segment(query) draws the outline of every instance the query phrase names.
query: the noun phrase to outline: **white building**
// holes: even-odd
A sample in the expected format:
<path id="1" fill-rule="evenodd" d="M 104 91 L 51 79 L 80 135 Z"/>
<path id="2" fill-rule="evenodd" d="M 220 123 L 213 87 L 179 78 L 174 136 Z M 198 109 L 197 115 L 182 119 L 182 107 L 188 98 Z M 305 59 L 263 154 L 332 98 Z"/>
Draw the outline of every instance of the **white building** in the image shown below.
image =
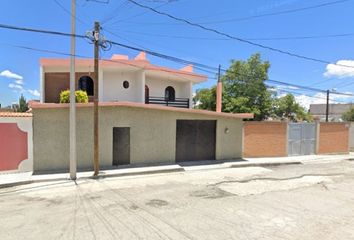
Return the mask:
<path id="1" fill-rule="evenodd" d="M 193 66 L 187 66 L 179 70 L 153 65 L 146 58 L 146 54 L 142 52 L 133 59 L 129 59 L 126 55 L 113 55 L 110 60 L 99 60 L 99 75 L 98 79 L 99 89 L 99 102 L 134 102 L 150 104 L 156 104 L 188 108 L 192 108 L 192 89 L 193 85 L 207 80 L 207 76 L 199 74 L 193 73 Z M 59 103 L 59 96 L 61 91 L 69 89 L 69 81 L 70 59 L 55 59 L 43 58 L 40 60 L 41 82 L 41 103 Z M 88 93 L 90 101 L 92 101 L 94 90 L 93 77 L 94 63 L 93 59 L 76 59 L 76 89 L 84 90 Z"/>

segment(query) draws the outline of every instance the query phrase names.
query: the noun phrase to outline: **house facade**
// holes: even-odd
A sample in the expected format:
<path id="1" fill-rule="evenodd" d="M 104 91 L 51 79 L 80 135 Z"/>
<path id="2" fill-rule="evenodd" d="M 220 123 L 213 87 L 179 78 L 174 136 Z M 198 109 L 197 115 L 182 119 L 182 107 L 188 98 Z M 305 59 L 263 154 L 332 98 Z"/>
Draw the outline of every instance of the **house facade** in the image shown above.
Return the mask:
<path id="1" fill-rule="evenodd" d="M 187 66 L 178 70 L 159 66 L 151 64 L 147 59 L 145 53 L 143 51 L 133 59 L 129 59 L 126 55 L 113 55 L 110 60 L 99 60 L 100 68 L 98 76 L 99 94 L 99 102 L 132 102 L 150 104 L 156 104 L 177 107 L 188 108 L 192 108 L 192 89 L 193 85 L 207 80 L 206 76 L 199 74 L 193 73 L 193 66 Z M 41 103 L 59 103 L 59 96 L 61 91 L 69 89 L 70 80 L 70 59 L 57 59 L 41 58 L 40 65 Z M 76 89 L 88 92 L 89 100 L 93 101 L 94 86 L 93 77 L 94 63 L 92 59 L 76 59 Z"/>

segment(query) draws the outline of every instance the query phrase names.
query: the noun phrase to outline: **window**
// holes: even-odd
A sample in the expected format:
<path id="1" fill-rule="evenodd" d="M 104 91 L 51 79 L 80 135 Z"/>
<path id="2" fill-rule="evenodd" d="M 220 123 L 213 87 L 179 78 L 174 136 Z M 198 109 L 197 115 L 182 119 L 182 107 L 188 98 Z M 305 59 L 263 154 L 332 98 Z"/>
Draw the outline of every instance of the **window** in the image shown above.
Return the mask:
<path id="1" fill-rule="evenodd" d="M 128 81 L 124 81 L 123 83 L 123 87 L 126 89 L 129 88 L 129 82 Z"/>
<path id="2" fill-rule="evenodd" d="M 168 101 L 175 101 L 175 89 L 173 87 L 169 86 L 165 89 L 165 100 Z"/>
<path id="3" fill-rule="evenodd" d="M 94 94 L 94 83 L 92 78 L 88 76 L 81 76 L 78 83 L 79 87 L 78 85 L 79 90 L 81 90 L 86 91 L 88 96 L 93 96 Z"/>
<path id="4" fill-rule="evenodd" d="M 146 84 L 145 86 L 145 103 L 148 104 L 149 102 L 149 88 Z"/>

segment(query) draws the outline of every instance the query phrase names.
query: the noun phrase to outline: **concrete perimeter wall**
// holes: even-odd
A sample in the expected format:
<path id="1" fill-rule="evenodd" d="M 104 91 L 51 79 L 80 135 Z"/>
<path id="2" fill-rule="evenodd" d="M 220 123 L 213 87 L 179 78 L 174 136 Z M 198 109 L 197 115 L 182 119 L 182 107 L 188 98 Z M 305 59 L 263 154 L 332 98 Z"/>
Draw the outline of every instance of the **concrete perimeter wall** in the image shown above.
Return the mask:
<path id="1" fill-rule="evenodd" d="M 130 158 L 131 164 L 154 163 L 175 163 L 176 133 L 176 119 L 184 119 L 217 120 L 216 141 L 216 160 L 240 158 L 242 154 L 242 119 L 220 116 L 209 116 L 204 114 L 168 111 L 157 109 L 150 109 L 118 106 L 100 106 L 99 112 L 100 114 L 100 167 L 108 167 L 112 166 L 113 154 L 113 127 L 130 127 Z M 50 171 L 67 170 L 69 166 L 69 110 L 66 106 L 65 108 L 33 108 L 34 148 L 34 171 Z M 93 164 L 93 111 L 92 107 L 79 107 L 77 110 L 77 146 L 78 168 L 83 169 L 91 169 Z M 229 132 L 224 130 L 228 128 Z"/>
<path id="2" fill-rule="evenodd" d="M 325 123 L 321 122 L 319 128 L 319 133 L 318 154 L 341 153 L 348 153 L 349 151 L 349 133 L 350 123 Z"/>
<path id="3" fill-rule="evenodd" d="M 244 146 L 243 157 L 276 157 L 287 156 L 287 122 L 244 122 Z"/>

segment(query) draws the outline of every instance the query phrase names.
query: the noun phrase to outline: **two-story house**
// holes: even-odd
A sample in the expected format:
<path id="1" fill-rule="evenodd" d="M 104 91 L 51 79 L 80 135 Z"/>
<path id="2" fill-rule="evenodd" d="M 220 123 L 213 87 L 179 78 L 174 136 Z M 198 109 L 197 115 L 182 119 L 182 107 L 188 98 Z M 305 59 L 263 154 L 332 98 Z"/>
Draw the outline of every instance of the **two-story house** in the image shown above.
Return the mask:
<path id="1" fill-rule="evenodd" d="M 208 80 L 206 76 L 201 74 L 193 73 L 193 66 L 187 66 L 178 70 L 159 66 L 151 64 L 147 59 L 145 53 L 141 52 L 133 60 L 124 55 L 113 55 L 110 60 L 99 60 L 100 67 L 98 80 L 99 92 L 98 97 L 100 102 L 133 102 L 151 104 L 157 104 L 169 106 L 188 108 L 192 107 L 192 85 L 198 83 Z M 41 103 L 58 103 L 60 92 L 69 89 L 69 82 L 70 58 L 55 59 L 49 58 L 43 58 L 40 60 L 41 88 Z M 76 59 L 76 89 L 85 90 L 88 94 L 90 101 L 93 101 L 94 87 L 93 77 L 94 65 L 93 59 Z"/>

